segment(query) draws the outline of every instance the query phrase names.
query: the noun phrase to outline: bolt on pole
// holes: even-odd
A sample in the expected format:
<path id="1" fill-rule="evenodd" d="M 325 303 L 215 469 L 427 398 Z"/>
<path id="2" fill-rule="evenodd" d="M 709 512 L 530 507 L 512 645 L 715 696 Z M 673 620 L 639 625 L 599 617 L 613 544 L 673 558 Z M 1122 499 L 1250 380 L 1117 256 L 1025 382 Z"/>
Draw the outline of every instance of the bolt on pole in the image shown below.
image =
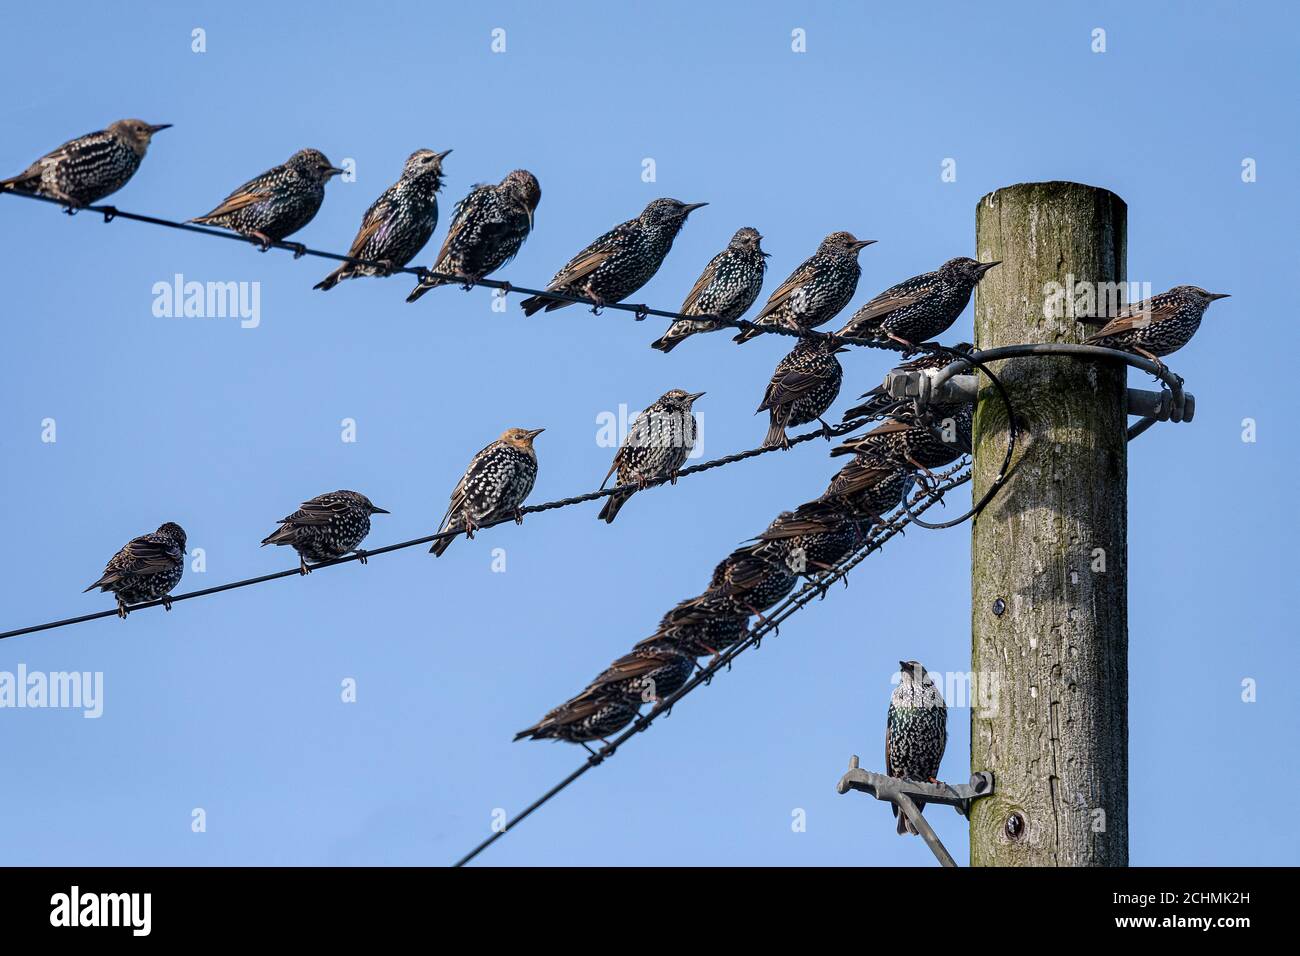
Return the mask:
<path id="1" fill-rule="evenodd" d="M 1119 362 L 1038 355 L 995 365 L 1017 412 L 1021 438 L 1007 484 L 972 524 L 972 668 L 996 692 L 987 705 L 971 702 L 971 766 L 997 773 L 997 793 L 973 803 L 970 820 L 971 866 L 1120 866 L 1128 864 L 1127 718 L 1126 367 Z M 985 196 L 977 205 L 976 246 L 980 261 L 1001 260 L 976 289 L 975 343 L 980 350 L 1030 342 L 1079 344 L 1095 327 L 1077 319 L 1101 313 L 1126 279 L 1126 204 L 1104 189 L 1064 181 L 1010 186 Z M 974 426 L 973 496 L 978 501 L 1001 469 L 1007 438 L 1006 412 L 991 383 L 982 374 Z"/>

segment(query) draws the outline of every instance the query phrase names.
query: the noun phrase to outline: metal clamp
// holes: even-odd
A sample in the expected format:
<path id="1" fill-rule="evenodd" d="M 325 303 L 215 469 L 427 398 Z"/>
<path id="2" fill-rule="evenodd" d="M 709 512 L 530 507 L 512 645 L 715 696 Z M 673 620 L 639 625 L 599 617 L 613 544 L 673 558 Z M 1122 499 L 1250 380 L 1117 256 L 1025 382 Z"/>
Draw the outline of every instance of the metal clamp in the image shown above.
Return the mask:
<path id="1" fill-rule="evenodd" d="M 973 773 L 969 784 L 953 785 L 942 783 L 934 784 L 897 778 L 860 769 L 858 755 L 850 757 L 848 772 L 837 783 L 837 792 L 841 794 L 856 790 L 867 793 L 879 800 L 892 803 L 906 816 L 944 867 L 953 867 L 957 865 L 912 799 L 917 797 L 927 803 L 953 806 L 962 817 L 969 817 L 970 805 L 974 800 L 994 794 L 994 777 L 991 771 L 981 771 Z"/>

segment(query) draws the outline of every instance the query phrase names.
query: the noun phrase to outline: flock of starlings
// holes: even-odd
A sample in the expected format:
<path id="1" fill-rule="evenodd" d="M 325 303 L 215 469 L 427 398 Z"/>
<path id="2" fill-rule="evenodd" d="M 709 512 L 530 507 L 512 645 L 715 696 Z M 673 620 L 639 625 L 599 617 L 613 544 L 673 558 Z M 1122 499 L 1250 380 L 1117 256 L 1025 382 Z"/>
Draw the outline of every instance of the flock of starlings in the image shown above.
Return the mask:
<path id="1" fill-rule="evenodd" d="M 671 608 L 654 631 L 576 695 L 516 736 L 583 743 L 604 738 L 631 724 L 643 703 L 665 699 L 686 684 L 702 655 L 717 655 L 746 635 L 750 616 L 759 618 L 792 591 L 799 578 L 831 569 L 858 548 L 870 526 L 899 504 L 915 480 L 971 451 L 971 405 L 931 408 L 925 413 L 891 398 L 881 385 L 843 419 L 884 418 L 880 426 L 833 449 L 832 456 L 852 455 L 823 495 L 777 517 L 766 530 L 718 564 L 706 591 Z M 821 421 L 839 394 L 841 337 L 890 340 L 909 349 L 950 329 L 984 274 L 998 264 L 959 257 L 883 291 L 856 311 L 835 336 L 802 338 L 777 366 L 758 410 L 770 413 L 765 446 L 785 445 L 787 427 Z M 477 185 L 454 208 L 451 225 L 431 270 L 407 296 L 412 303 L 438 285 L 461 281 L 467 288 L 511 260 L 531 231 L 541 194 L 537 178 L 526 170 L 514 170 L 497 185 Z M 655 275 L 690 213 L 705 204 L 659 198 L 588 245 L 559 270 L 546 290 L 603 304 L 621 302 Z M 368 208 L 347 255 L 366 263 L 344 263 L 315 286 L 326 291 L 347 278 L 387 275 L 408 265 L 436 229 L 444 152 L 420 149 L 409 156 L 399 179 Z M 70 141 L 0 183 L 0 189 L 41 194 L 74 209 L 97 202 L 122 187 L 136 172 L 154 135 L 170 125 L 126 120 Z M 315 149 L 304 149 L 234 190 L 214 210 L 190 221 L 230 229 L 269 248 L 311 222 L 323 202 L 326 182 L 342 171 Z M 433 553 L 442 555 L 456 534 L 519 514 L 537 476 L 536 429 L 512 428 L 475 455 L 453 492 Z M 858 253 L 872 241 L 835 231 L 780 284 L 735 342 L 747 342 L 769 325 L 809 331 L 832 320 L 853 299 L 860 276 Z M 759 297 L 768 259 L 757 230 L 744 226 L 705 267 L 668 331 L 651 346 L 667 353 L 689 337 L 741 319 Z M 887 720 L 886 768 L 889 775 L 934 781 L 947 737 L 943 698 L 919 662 L 902 661 Z M 692 449 L 697 429 L 691 406 L 702 394 L 673 389 L 636 417 L 607 474 L 627 487 L 675 477 Z M 261 543 L 294 547 L 303 575 L 316 563 L 356 553 L 369 532 L 371 515 L 388 513 L 358 492 L 342 490 L 307 500 Z M 1087 343 L 1132 351 L 1157 362 L 1191 340 L 1209 303 L 1224 296 L 1193 286 L 1179 286 L 1119 311 Z M 187 535 L 170 521 L 122 547 L 91 587 L 115 594 L 122 618 L 131 604 L 167 599 L 182 578 Z M 572 302 L 538 295 L 520 302 L 526 315 L 563 308 Z M 633 491 L 608 497 L 599 518 L 611 523 Z M 901 368 L 940 368 L 952 359 L 932 352 Z M 915 832 L 901 816 L 897 832 Z"/>

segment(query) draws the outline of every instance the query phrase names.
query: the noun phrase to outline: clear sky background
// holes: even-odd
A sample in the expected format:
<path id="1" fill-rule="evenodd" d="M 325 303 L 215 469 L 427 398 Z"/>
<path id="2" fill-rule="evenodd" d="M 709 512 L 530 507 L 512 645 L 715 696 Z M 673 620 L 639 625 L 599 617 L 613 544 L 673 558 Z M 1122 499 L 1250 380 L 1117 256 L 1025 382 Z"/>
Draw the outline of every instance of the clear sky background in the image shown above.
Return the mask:
<path id="1" fill-rule="evenodd" d="M 985 192 L 1025 180 L 1071 179 L 1112 188 L 1129 203 L 1129 277 L 1159 290 L 1185 282 L 1228 293 L 1174 364 L 1199 400 L 1194 424 L 1157 426 L 1130 448 L 1131 854 L 1134 864 L 1296 864 L 1300 830 L 1291 802 L 1250 795 L 1296 787 L 1295 501 L 1296 39 L 1300 18 L 1290 4 L 812 4 L 384 4 L 138 5 L 129 13 L 80 1 L 0 36 L 0 170 L 8 176 L 57 143 L 129 115 L 166 123 L 135 180 L 110 200 L 129 210 L 182 218 L 206 212 L 233 187 L 306 145 L 357 163 L 356 183 L 331 182 L 321 214 L 295 239 L 343 252 L 364 210 L 416 148 L 451 149 L 440 230 L 419 261 L 429 265 L 455 202 L 473 185 L 524 165 L 543 185 L 535 233 L 501 277 L 539 286 L 576 250 L 659 195 L 704 202 L 639 300 L 676 309 L 702 267 L 740 225 L 757 226 L 772 257 L 764 296 L 833 229 L 873 239 L 852 309 L 888 285 L 974 250 L 974 207 Z M 662 611 L 705 586 L 712 564 L 783 509 L 820 494 L 836 466 L 812 443 L 637 496 L 607 528 L 592 504 L 493 529 L 435 559 L 420 549 L 158 610 L 0 642 L 0 669 L 103 671 L 103 718 L 62 710 L 1 710 L 0 862 L 26 864 L 444 864 L 489 834 L 494 809 L 515 812 L 583 761 L 580 748 L 510 739 L 652 630 Z M 174 519 L 207 554 L 206 573 L 187 572 L 181 591 L 291 566 L 294 554 L 257 544 L 300 500 L 334 488 L 357 488 L 394 514 L 376 517 L 371 546 L 432 532 L 469 457 L 508 426 L 543 427 L 535 502 L 596 488 L 613 453 L 597 444 L 597 416 L 626 404 L 635 412 L 672 386 L 701 391 L 706 458 L 757 446 L 767 425 L 751 413 L 788 341 L 770 336 L 739 349 L 721 334 L 693 339 L 667 357 L 647 347 L 663 323 L 571 309 L 535 319 L 492 311 L 487 290 L 441 289 L 407 306 L 408 279 L 351 281 L 326 294 L 311 290 L 329 264 L 0 198 L 6 340 L 0 390 L 4 629 L 111 606 L 110 596 L 80 593 L 127 539 Z M 920 840 L 896 838 L 885 806 L 833 791 L 851 753 L 879 769 L 891 675 L 902 656 L 944 672 L 969 668 L 969 529 L 908 532 L 831 593 L 492 848 L 482 864 L 934 864 Z M 191 280 L 261 282 L 261 323 L 154 317 L 152 286 L 179 273 Z M 891 355 L 855 350 L 835 414 L 882 377 Z M 969 774 L 969 712 L 952 709 L 943 777 L 960 782 Z M 967 852 L 966 824 L 946 807 L 927 814 L 959 861 Z M 944 340 L 970 338 L 969 310 Z M 190 52 L 193 28 L 206 29 L 207 53 Z M 57 443 L 41 442 L 42 419 L 57 420 Z M 343 679 L 356 679 L 358 702 L 340 702 Z M 1258 681 L 1258 702 L 1241 702 L 1244 678 Z M 342 419 L 357 421 L 357 442 L 340 441 Z M 206 810 L 207 832 L 190 832 L 193 809 Z M 791 52 L 793 29 L 806 30 L 807 53 Z M 1242 182 L 1242 159 L 1257 161 L 1258 181 Z M 1242 419 L 1257 421 L 1258 441 L 1242 442 Z M 494 547 L 506 549 L 507 572 L 491 571 Z M 956 159 L 956 182 L 940 181 L 944 159 Z M 506 53 L 490 51 L 496 27 L 506 30 Z M 1106 53 L 1091 52 L 1096 27 L 1106 29 Z"/>

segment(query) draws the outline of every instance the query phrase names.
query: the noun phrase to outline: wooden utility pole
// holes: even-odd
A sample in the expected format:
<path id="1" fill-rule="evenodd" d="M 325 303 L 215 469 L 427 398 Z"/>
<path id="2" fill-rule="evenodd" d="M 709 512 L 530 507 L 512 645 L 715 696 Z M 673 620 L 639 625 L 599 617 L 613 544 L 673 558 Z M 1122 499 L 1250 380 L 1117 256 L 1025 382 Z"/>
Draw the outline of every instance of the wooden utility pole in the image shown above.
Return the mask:
<path id="1" fill-rule="evenodd" d="M 995 368 L 1019 414 L 1019 444 L 1008 483 L 974 522 L 972 537 L 972 667 L 988 699 L 973 694 L 971 713 L 971 769 L 995 772 L 996 793 L 973 804 L 970 826 L 971 865 L 1120 866 L 1128 864 L 1127 725 L 1126 369 L 1121 363 L 1038 356 L 999 363 Z M 1126 204 L 1105 189 L 1065 182 L 1016 184 L 985 196 L 977 205 L 977 255 L 981 261 L 1002 260 L 978 286 L 975 310 L 976 345 L 981 349 L 1024 343 L 1080 343 L 1092 329 L 1073 316 L 1094 314 L 1087 295 L 1105 292 L 1126 279 Z M 977 501 L 999 473 L 1007 445 L 1007 416 L 995 389 L 982 377 L 974 431 L 974 496 Z"/>

